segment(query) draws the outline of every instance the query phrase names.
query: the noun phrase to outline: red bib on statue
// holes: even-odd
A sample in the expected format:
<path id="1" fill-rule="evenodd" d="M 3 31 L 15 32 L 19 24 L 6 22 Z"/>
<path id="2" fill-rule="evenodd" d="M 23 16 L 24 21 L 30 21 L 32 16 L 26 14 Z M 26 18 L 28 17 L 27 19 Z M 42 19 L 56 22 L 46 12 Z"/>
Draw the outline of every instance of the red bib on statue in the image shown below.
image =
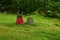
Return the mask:
<path id="1" fill-rule="evenodd" d="M 23 18 L 17 18 L 16 23 L 17 24 L 24 24 Z"/>

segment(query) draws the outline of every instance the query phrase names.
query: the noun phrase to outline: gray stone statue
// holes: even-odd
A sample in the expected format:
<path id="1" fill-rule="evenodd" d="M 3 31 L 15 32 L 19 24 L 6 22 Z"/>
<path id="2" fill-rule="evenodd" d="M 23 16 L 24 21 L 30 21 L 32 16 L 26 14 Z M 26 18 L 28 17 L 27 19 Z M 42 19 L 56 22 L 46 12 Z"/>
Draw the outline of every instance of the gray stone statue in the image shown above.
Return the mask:
<path id="1" fill-rule="evenodd" d="M 32 25 L 34 24 L 33 18 L 29 16 L 27 19 L 27 22 L 25 23 Z"/>

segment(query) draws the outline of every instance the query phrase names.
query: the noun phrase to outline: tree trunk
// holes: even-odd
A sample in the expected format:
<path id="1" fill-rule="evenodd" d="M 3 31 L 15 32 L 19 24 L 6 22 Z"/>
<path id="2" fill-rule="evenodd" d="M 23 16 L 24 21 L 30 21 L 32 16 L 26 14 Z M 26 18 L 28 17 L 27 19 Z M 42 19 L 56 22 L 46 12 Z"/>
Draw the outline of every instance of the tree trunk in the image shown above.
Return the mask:
<path id="1" fill-rule="evenodd" d="M 11 4 L 10 3 L 11 9 L 10 7 L 10 12 L 15 13 L 15 0 L 10 0 Z"/>

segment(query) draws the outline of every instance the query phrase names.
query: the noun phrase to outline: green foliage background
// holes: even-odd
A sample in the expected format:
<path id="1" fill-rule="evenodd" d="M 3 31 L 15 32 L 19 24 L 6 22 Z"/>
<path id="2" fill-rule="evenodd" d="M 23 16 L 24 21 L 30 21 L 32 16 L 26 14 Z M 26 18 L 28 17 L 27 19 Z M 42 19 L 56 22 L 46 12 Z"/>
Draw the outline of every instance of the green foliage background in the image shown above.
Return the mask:
<path id="1" fill-rule="evenodd" d="M 25 15 L 29 14 L 27 13 L 31 14 L 33 12 L 37 11 L 38 9 L 38 13 L 42 15 L 52 17 L 56 17 L 60 18 L 60 0 L 0 0 L 0 12 L 5 12 L 3 11 L 14 13 L 19 12 L 24 14 Z"/>

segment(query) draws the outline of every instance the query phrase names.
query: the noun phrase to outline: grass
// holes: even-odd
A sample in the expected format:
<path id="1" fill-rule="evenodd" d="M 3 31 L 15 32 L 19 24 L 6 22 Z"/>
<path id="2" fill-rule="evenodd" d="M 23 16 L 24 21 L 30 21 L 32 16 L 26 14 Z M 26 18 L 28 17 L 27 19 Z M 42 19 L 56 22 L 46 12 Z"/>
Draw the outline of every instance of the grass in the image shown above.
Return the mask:
<path id="1" fill-rule="evenodd" d="M 0 40 L 60 40 L 60 19 L 56 18 L 42 17 L 44 16 L 36 15 L 31 15 L 33 18 L 35 23 L 33 24 L 36 26 L 26 24 L 22 25 L 16 25 L 15 23 L 16 19 L 16 15 L 12 14 L 4 14 L 0 13 Z M 23 16 L 24 22 L 26 22 L 27 18 L 27 16 Z"/>

